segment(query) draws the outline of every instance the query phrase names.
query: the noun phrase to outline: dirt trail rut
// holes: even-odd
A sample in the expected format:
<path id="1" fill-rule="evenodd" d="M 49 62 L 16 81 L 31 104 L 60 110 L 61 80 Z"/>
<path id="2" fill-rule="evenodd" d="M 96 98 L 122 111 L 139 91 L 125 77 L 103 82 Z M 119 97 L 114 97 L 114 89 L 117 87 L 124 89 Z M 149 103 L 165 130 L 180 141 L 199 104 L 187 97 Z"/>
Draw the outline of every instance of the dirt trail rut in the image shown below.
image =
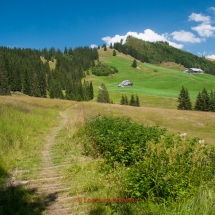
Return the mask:
<path id="1" fill-rule="evenodd" d="M 71 108 L 61 113 L 61 123 L 53 129 L 47 136 L 45 141 L 46 141 L 44 148 L 42 152 L 42 161 L 39 169 L 35 169 L 36 175 L 34 179 L 29 173 L 29 177 L 26 181 L 20 180 L 15 181 L 14 183 L 21 184 L 25 185 L 28 188 L 36 188 L 38 195 L 46 195 L 53 196 L 53 201 L 50 201 L 46 207 L 45 215 L 70 215 L 77 214 L 75 211 L 79 207 L 78 196 L 70 196 L 68 191 L 72 189 L 72 186 L 68 186 L 66 182 L 64 174 L 61 167 L 69 166 L 70 163 L 65 162 L 54 165 L 53 162 L 53 157 L 54 155 L 56 160 L 57 154 L 53 155 L 53 145 L 55 144 L 55 138 L 58 134 L 60 130 L 64 128 L 68 122 L 69 119 L 71 125 L 72 125 L 71 120 L 75 124 L 77 120 L 77 114 L 75 119 L 71 119 L 68 115 L 68 111 L 75 108 L 75 112 L 80 115 L 80 111 L 77 105 L 76 105 Z M 78 214 L 82 214 L 85 213 L 79 211 Z M 79 111 L 79 113 L 76 112 Z"/>

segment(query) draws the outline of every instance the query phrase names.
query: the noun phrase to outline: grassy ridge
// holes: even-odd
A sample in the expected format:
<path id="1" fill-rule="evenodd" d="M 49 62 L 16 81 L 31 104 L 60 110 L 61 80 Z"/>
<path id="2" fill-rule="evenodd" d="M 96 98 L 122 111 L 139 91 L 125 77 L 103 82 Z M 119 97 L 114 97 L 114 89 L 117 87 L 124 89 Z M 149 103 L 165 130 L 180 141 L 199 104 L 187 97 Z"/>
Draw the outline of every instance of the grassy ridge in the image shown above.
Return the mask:
<path id="1" fill-rule="evenodd" d="M 198 93 L 200 91 L 205 87 L 209 90 L 215 90 L 215 76 L 210 75 L 206 74 L 200 75 L 196 75 L 186 74 L 182 72 L 185 68 L 178 65 L 178 69 L 176 66 L 167 68 L 161 66 L 157 66 L 144 63 L 138 62 L 138 68 L 135 69 L 131 67 L 133 59 L 130 57 L 118 52 L 116 57 L 112 56 L 113 50 L 108 49 L 105 53 L 102 48 L 99 52 L 100 56 L 100 60 L 104 62 L 117 68 L 119 72 L 117 74 L 106 77 L 97 77 L 93 75 L 88 78 L 93 81 L 94 87 L 97 92 L 98 86 L 103 82 L 107 87 L 114 102 L 119 103 L 119 99 L 117 94 L 124 93 L 130 94 L 132 93 L 137 94 L 144 97 L 149 96 L 154 96 L 159 99 L 158 97 L 164 97 L 177 98 L 181 89 L 182 85 L 183 85 L 188 89 L 191 99 L 195 100 Z M 128 79 L 135 84 L 130 88 L 118 88 L 118 84 L 124 80 Z M 168 67 L 168 64 L 161 64 Z"/>

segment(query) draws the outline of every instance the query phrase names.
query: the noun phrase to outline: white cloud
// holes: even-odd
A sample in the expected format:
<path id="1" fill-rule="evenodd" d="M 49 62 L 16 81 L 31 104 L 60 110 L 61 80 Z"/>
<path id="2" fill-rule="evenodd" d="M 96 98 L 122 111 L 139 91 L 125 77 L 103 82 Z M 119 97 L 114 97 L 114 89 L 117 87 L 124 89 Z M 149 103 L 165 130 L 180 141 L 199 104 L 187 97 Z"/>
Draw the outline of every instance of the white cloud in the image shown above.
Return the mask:
<path id="1" fill-rule="evenodd" d="M 210 7 L 209 10 L 213 11 L 215 14 L 215 7 Z"/>
<path id="2" fill-rule="evenodd" d="M 210 16 L 206 16 L 201 14 L 192 13 L 189 17 L 189 21 L 193 21 L 200 22 L 202 23 L 200 24 L 199 25 L 195 27 L 191 27 L 191 29 L 195 31 L 202 37 L 211 37 L 215 36 L 215 27 L 211 25 L 211 18 Z M 211 7 L 210 9 L 215 11 L 215 7 Z"/>
<path id="3" fill-rule="evenodd" d="M 175 31 L 171 34 L 173 37 L 173 39 L 181 42 L 199 43 L 202 42 L 203 39 L 199 38 L 196 37 L 193 33 L 184 31 L 185 30 L 180 30 L 182 31 Z"/>
<path id="4" fill-rule="evenodd" d="M 195 27 L 192 27 L 191 29 L 197 32 L 200 36 L 205 37 L 211 37 L 215 36 L 215 27 L 214 27 L 209 24 L 204 24 L 204 23 Z"/>
<path id="5" fill-rule="evenodd" d="M 193 13 L 189 16 L 189 21 L 193 21 L 206 23 L 210 23 L 211 22 L 210 17 L 211 16 L 205 16 L 201 14 Z"/>
<path id="6" fill-rule="evenodd" d="M 206 58 L 210 58 L 215 60 L 215 54 L 211 55 L 206 56 Z"/>
<path id="7" fill-rule="evenodd" d="M 113 37 L 112 38 L 108 36 L 102 38 L 102 40 L 106 42 L 109 46 L 111 42 L 113 45 L 114 43 L 122 41 L 123 45 L 126 41 L 126 39 L 128 36 L 132 36 L 136 38 L 151 42 L 161 41 L 168 42 L 170 45 L 180 49 L 184 47 L 183 46 L 182 44 L 178 44 L 174 42 L 169 41 L 168 38 L 168 34 L 162 34 L 160 35 L 155 32 L 154 31 L 150 29 L 146 29 L 145 31 L 144 29 L 144 33 L 130 32 L 132 31 L 127 32 L 127 34 L 125 35 L 119 36 L 121 35 L 116 35 Z"/>
<path id="8" fill-rule="evenodd" d="M 176 48 L 181 49 L 185 46 L 182 44 L 178 44 L 174 42 L 168 41 L 169 45 L 170 45 Z"/>
<path id="9" fill-rule="evenodd" d="M 93 44 L 89 47 L 94 48 L 98 48 L 98 45 Z"/>

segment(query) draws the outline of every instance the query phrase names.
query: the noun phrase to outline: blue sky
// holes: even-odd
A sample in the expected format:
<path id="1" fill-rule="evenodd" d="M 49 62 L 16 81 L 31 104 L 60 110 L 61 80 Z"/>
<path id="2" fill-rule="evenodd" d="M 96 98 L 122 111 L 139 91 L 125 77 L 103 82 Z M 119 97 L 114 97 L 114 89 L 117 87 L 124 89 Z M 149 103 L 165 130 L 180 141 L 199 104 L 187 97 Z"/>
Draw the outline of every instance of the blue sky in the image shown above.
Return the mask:
<path id="1" fill-rule="evenodd" d="M 204 55 L 215 59 L 215 2 L 211 0 L 197 1 L 199 0 L 182 0 L 178 1 L 170 0 L 156 0 L 152 1 L 138 0 L 109 1 L 87 0 L 57 0 L 53 1 L 47 0 L 22 0 L 16 1 L 12 0 L 0 1 L 0 46 L 31 48 L 39 49 L 55 47 L 63 50 L 65 46 L 74 48 L 78 46 L 92 46 L 113 43 L 125 38 L 130 35 L 149 41 L 155 41 L 159 40 L 167 41 L 173 46 L 193 53 L 197 55 Z"/>

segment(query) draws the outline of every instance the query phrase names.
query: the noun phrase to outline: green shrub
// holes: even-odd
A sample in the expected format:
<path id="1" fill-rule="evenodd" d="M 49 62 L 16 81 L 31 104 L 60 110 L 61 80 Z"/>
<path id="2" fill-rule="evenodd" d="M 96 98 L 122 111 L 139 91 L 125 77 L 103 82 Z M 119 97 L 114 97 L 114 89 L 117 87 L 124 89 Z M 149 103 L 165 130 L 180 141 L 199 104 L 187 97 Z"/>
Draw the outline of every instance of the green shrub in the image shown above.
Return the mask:
<path id="1" fill-rule="evenodd" d="M 215 148 L 204 143 L 204 141 L 197 138 L 192 139 L 186 138 L 186 134 L 167 134 L 166 130 L 158 127 L 149 127 L 136 123 L 132 123 L 129 119 L 117 118 L 102 116 L 97 116 L 86 121 L 85 132 L 86 136 L 85 143 L 85 149 L 87 153 L 96 156 L 101 156 L 107 164 L 112 170 L 119 171 L 114 167 L 118 162 L 122 167 L 126 169 L 123 176 L 124 180 L 121 184 L 121 191 L 120 195 L 125 197 L 143 199 L 150 202 L 158 202 L 156 203 L 179 201 L 186 198 L 191 198 L 197 194 L 199 188 L 207 185 L 214 184 L 215 160 Z"/>
<path id="2" fill-rule="evenodd" d="M 167 136 L 160 141 L 159 143 L 151 142 L 146 145 L 146 148 L 141 161 L 137 162 L 127 171 L 126 180 L 127 181 L 125 187 L 130 196 L 153 200 L 174 199 L 194 194 L 200 186 L 206 183 L 210 183 L 214 176 L 214 149 L 199 143 L 199 139 L 197 138 L 190 140 L 184 138 L 179 136 Z"/>
<path id="3" fill-rule="evenodd" d="M 86 134 L 89 141 L 85 146 L 87 151 L 97 156 L 101 155 L 106 159 L 108 163 L 114 164 L 114 162 L 124 163 L 127 166 L 139 161 L 142 156 L 144 152 L 146 147 L 146 143 L 153 140 L 157 143 L 162 135 L 165 134 L 165 129 L 162 129 L 156 126 L 154 127 L 148 127 L 141 125 L 137 123 L 133 123 L 128 119 L 116 118 L 101 116 L 96 117 L 86 121 Z"/>
<path id="4" fill-rule="evenodd" d="M 99 62 L 97 65 L 92 68 L 92 74 L 93 74 L 97 76 L 107 76 L 111 74 L 114 74 L 118 72 L 117 68 L 113 67 L 114 66 L 109 66 L 106 64 Z"/>

